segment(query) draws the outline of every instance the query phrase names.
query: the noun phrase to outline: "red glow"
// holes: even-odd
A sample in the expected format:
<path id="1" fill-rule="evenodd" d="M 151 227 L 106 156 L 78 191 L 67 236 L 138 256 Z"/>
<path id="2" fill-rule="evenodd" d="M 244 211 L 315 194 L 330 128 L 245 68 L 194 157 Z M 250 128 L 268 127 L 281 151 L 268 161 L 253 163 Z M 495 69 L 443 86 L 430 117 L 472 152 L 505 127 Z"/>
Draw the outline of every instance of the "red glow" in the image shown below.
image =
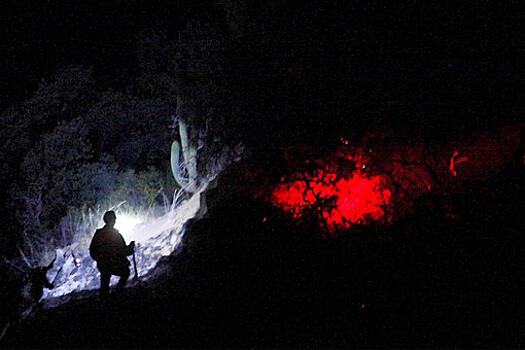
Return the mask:
<path id="1" fill-rule="evenodd" d="M 459 154 L 456 150 L 450 161 L 450 165 L 449 169 L 453 175 L 454 176 L 458 175 L 457 174 L 457 173 L 454 169 L 455 165 L 456 165 L 463 162 L 468 161 L 468 157 L 460 157 L 456 159 L 456 156 Z"/>
<path id="2" fill-rule="evenodd" d="M 293 154 L 295 150 L 286 150 L 285 154 L 289 169 L 297 169 L 294 173 L 280 177 L 280 184 L 272 186 L 272 191 L 267 192 L 267 187 L 256 190 L 258 198 L 263 198 L 303 222 L 317 222 L 324 233 L 333 233 L 350 229 L 357 224 L 372 224 L 387 225 L 412 212 L 418 198 L 430 192 L 447 196 L 452 194 L 465 183 L 482 181 L 502 168 L 519 148 L 521 135 L 518 126 L 506 126 L 492 135 L 482 132 L 477 132 L 445 147 L 437 146 L 416 147 L 393 140 L 389 141 L 390 133 L 365 135 L 363 141 L 340 138 L 341 144 L 334 153 L 323 154 L 322 158 L 301 159 Z M 297 147 L 297 155 L 312 153 L 307 146 Z M 369 144 L 370 140 L 375 140 L 373 152 Z M 268 183 L 266 178 L 263 183 Z"/>
<path id="3" fill-rule="evenodd" d="M 305 176 L 305 179 L 279 184 L 272 193 L 272 203 L 286 211 L 292 213 L 295 218 L 299 218 L 305 215 L 315 215 L 325 223 L 330 233 L 340 230 L 348 229 L 351 224 L 360 223 L 371 220 L 377 220 L 385 216 L 385 209 L 390 200 L 391 192 L 385 188 L 385 183 L 380 176 L 369 177 L 358 172 L 347 178 L 341 178 L 337 174 L 320 170 L 316 176 Z"/>
<path id="4" fill-rule="evenodd" d="M 459 152 L 455 151 L 453 156 L 452 157 L 450 161 L 450 168 L 449 168 L 453 175 L 454 176 L 458 175 L 457 174 L 456 170 L 455 172 L 454 169 L 454 157 L 455 157 L 459 154 L 457 153 Z"/>

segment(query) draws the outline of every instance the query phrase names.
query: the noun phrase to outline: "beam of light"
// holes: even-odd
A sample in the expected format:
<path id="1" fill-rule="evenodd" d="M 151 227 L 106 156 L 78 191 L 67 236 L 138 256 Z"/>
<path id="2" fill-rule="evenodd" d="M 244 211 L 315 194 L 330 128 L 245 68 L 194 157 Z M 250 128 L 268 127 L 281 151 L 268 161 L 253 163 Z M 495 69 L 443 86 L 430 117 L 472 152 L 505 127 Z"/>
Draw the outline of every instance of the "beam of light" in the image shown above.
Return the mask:
<path id="1" fill-rule="evenodd" d="M 115 224 L 115 228 L 122 234 L 126 241 L 126 242 L 130 241 L 127 237 L 128 234 L 132 231 L 134 227 L 143 222 L 143 221 L 144 220 L 137 216 L 133 216 L 129 214 L 121 214 L 117 216 L 117 219 Z"/>
<path id="2" fill-rule="evenodd" d="M 139 275 L 142 280 L 148 279 L 148 274 L 157 264 L 162 257 L 170 255 L 177 247 L 181 243 L 184 232 L 184 224 L 189 220 L 195 217 L 201 207 L 201 196 L 205 189 L 204 187 L 201 192 L 196 193 L 181 203 L 174 209 L 159 217 L 145 218 L 129 213 L 117 213 L 117 219 L 115 227 L 120 230 L 127 244 L 134 240 L 137 244 L 135 254 Z M 91 290 L 100 288 L 100 274 L 96 266 L 96 262 L 89 256 L 89 245 L 94 231 L 87 236 L 81 234 L 70 246 L 57 250 L 57 259 L 52 270 L 48 272 L 47 278 L 54 283 L 55 288 L 51 290 L 44 290 L 43 298 L 48 299 L 49 305 L 55 305 L 65 301 L 55 299 L 51 302 L 52 298 L 68 295 L 74 291 Z M 111 280 L 111 286 L 119 280 L 114 275 Z"/>

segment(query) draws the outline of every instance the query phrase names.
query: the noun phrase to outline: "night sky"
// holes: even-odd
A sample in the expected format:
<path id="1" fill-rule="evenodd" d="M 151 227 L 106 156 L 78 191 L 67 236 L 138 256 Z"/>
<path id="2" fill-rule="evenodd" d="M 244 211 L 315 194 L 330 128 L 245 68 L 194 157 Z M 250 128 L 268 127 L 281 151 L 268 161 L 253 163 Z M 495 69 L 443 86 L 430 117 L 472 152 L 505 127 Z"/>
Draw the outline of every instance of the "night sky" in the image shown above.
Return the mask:
<path id="1" fill-rule="evenodd" d="M 266 81 L 279 78 L 279 83 L 272 82 L 274 94 L 266 98 L 277 107 L 268 121 L 283 128 L 335 129 L 355 127 L 367 128 L 373 123 L 390 123 L 397 127 L 418 127 L 422 123 L 446 125 L 476 125 L 485 128 L 505 120 L 516 120 L 519 107 L 519 71 L 520 13 L 517 0 L 502 3 L 484 2 L 463 3 L 451 7 L 436 3 L 426 3 L 407 5 L 377 2 L 355 5 L 327 2 L 296 6 L 277 3 L 258 7 L 252 5 L 244 12 L 248 20 L 258 25 L 257 34 L 250 38 L 254 47 L 259 47 L 253 62 L 242 62 L 234 69 L 249 79 Z M 159 27 L 172 34 L 176 32 L 182 22 L 191 17 L 212 18 L 219 15 L 219 10 L 203 4 L 199 9 L 183 1 L 173 2 L 120 1 L 116 2 L 22 2 L 11 3 L 2 13 L 2 66 L 1 107 L 5 108 L 30 96 L 41 79 L 47 78 L 61 67 L 70 64 L 92 65 L 108 85 L 122 84 L 136 69 L 137 36 L 144 30 Z"/>

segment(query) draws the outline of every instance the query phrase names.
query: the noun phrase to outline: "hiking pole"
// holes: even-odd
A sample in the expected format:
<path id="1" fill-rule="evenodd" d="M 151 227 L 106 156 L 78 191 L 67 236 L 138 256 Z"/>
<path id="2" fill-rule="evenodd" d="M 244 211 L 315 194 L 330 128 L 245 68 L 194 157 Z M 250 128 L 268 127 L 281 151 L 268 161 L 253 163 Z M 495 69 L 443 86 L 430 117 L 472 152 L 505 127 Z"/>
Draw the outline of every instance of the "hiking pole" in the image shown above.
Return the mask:
<path id="1" fill-rule="evenodd" d="M 139 279 L 137 267 L 136 261 L 135 250 L 133 252 L 133 260 L 135 276 L 134 279 L 138 280 Z"/>

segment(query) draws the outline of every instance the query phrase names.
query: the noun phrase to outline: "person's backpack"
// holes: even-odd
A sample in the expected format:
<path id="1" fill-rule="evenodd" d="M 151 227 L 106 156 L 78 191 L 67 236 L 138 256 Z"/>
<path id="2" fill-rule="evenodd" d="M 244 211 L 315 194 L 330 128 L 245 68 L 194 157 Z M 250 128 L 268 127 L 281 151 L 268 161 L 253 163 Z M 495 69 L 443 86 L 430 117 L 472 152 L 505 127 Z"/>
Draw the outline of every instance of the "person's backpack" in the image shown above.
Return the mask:
<path id="1" fill-rule="evenodd" d="M 101 256 L 101 247 L 100 230 L 97 230 L 94 236 L 90 245 L 89 252 L 90 250 L 90 256 L 96 261 L 100 260 Z"/>

